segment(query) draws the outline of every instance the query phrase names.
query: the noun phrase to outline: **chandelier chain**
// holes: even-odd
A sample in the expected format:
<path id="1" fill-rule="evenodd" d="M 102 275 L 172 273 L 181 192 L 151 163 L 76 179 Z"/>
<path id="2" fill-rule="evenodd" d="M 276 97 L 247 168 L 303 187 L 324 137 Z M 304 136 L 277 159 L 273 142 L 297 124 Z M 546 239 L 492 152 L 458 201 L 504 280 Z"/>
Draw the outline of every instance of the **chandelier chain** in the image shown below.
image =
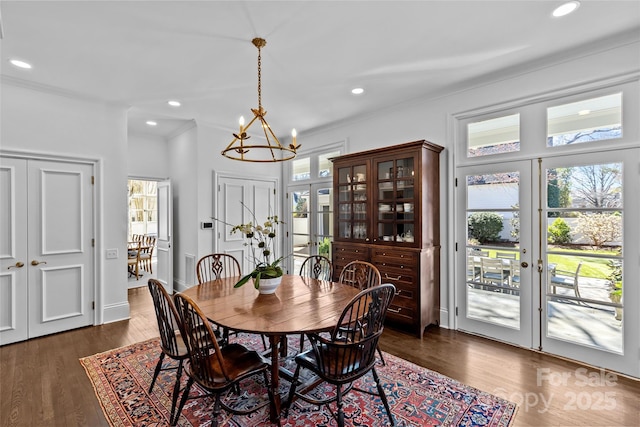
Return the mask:
<path id="1" fill-rule="evenodd" d="M 262 112 L 261 99 L 261 48 L 262 47 L 258 46 L 258 110 Z"/>

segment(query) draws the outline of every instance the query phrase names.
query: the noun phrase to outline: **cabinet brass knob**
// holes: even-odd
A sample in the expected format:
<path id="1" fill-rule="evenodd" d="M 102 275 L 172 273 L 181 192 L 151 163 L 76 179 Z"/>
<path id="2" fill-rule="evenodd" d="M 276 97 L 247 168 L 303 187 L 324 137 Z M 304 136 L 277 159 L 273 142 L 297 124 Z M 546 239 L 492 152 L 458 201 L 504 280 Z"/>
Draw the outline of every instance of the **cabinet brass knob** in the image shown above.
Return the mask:
<path id="1" fill-rule="evenodd" d="M 31 263 L 32 266 L 36 266 L 40 264 L 46 264 L 46 262 L 41 262 L 37 260 L 32 260 Z"/>
<path id="2" fill-rule="evenodd" d="M 25 263 L 17 261 L 19 262 L 16 262 L 16 264 L 11 266 L 7 267 L 7 269 L 16 268 L 21 268 L 25 265 L 23 264 Z"/>

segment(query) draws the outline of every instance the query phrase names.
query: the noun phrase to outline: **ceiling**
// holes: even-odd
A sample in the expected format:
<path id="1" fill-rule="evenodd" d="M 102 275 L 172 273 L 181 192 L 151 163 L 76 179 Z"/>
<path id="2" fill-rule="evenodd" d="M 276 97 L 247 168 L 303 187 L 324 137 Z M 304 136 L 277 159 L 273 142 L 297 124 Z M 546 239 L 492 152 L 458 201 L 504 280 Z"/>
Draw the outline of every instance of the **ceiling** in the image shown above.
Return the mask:
<path id="1" fill-rule="evenodd" d="M 604 48 L 640 37 L 640 1 L 583 1 L 575 13 L 556 19 L 550 14 L 562 1 L 121 1 L 1 1 L 2 37 L 2 78 L 129 107 L 129 132 L 169 137 L 191 120 L 233 132 L 240 115 L 251 118 L 250 108 L 257 108 L 257 50 L 250 42 L 256 35 L 268 41 L 262 52 L 262 104 L 268 113 L 266 118 L 279 136 L 287 135 L 294 126 L 298 132 L 298 142 L 303 144 L 305 131 L 351 119 L 410 100 L 434 97 L 530 69 L 593 48 Z M 14 57 L 33 64 L 30 70 L 17 69 L 7 62 Z M 356 86 L 364 88 L 366 93 L 356 96 L 349 91 Z M 183 105 L 177 108 L 167 105 L 169 99 L 179 100 Z M 144 123 L 152 119 L 159 124 L 152 128 Z"/>

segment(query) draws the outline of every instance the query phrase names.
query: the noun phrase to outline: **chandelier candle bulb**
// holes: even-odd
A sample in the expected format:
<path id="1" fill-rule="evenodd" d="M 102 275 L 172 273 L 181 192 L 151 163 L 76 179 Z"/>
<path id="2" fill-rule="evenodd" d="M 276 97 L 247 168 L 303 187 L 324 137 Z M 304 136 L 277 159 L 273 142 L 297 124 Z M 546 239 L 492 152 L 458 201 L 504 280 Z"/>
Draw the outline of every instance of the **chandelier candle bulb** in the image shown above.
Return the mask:
<path id="1" fill-rule="evenodd" d="M 293 139 L 293 143 L 294 147 L 296 145 L 296 141 L 297 133 L 295 128 L 293 128 L 291 134 Z"/>
<path id="2" fill-rule="evenodd" d="M 243 131 L 243 129 L 245 122 L 244 116 L 240 116 L 239 121 L 239 135 L 241 135 Z"/>

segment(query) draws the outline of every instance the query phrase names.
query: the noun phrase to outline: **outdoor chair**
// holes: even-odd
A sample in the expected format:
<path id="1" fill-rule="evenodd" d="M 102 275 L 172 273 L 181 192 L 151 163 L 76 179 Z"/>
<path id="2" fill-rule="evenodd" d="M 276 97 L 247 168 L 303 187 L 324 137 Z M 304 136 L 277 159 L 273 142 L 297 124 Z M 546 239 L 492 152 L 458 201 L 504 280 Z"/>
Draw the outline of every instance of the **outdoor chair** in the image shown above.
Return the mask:
<path id="1" fill-rule="evenodd" d="M 316 405 L 325 405 L 336 419 L 339 427 L 345 426 L 342 397 L 352 390 L 379 396 L 385 408 L 391 425 L 396 424 L 375 366 L 378 341 L 383 331 L 385 317 L 396 290 L 392 284 L 384 284 L 361 291 L 345 308 L 328 339 L 319 334 L 307 334 L 313 348 L 295 356 L 296 368 L 289 392 L 288 402 L 283 416 L 287 417 L 295 397 Z M 322 380 L 336 387 L 336 394 L 332 393 L 328 396 L 312 396 L 296 390 L 305 388 L 307 384 L 298 385 L 301 368 L 309 369 Z M 353 382 L 371 372 L 377 387 L 377 394 L 371 391 L 355 388 Z M 328 404 L 335 401 L 337 406 L 337 415 L 333 412 Z"/>
<path id="2" fill-rule="evenodd" d="M 481 273 L 482 281 L 497 286 L 502 287 L 507 284 L 509 271 L 510 267 L 505 265 L 501 259 L 491 258 L 481 258 Z"/>
<path id="3" fill-rule="evenodd" d="M 179 314 L 181 319 L 182 331 L 189 354 L 189 363 L 186 367 L 188 378 L 177 413 L 171 423 L 175 426 L 188 398 L 199 398 L 206 396 L 200 394 L 190 397 L 189 394 L 194 382 L 214 397 L 213 412 L 211 419 L 211 426 L 216 427 L 221 413 L 221 408 L 230 413 L 240 415 L 247 415 L 260 409 L 268 404 L 275 405 L 273 396 L 270 391 L 268 371 L 270 366 L 257 352 L 252 351 L 237 343 L 228 344 L 220 348 L 210 323 L 197 305 L 187 295 L 177 294 L 174 299 Z M 243 379 L 262 375 L 269 399 L 250 408 L 242 406 L 230 407 L 220 396 L 231 389 L 239 389 L 239 384 Z"/>
<path id="4" fill-rule="evenodd" d="M 557 287 L 572 289 L 577 299 L 582 299 L 579 290 L 579 273 L 582 265 L 582 261 L 581 261 L 574 272 L 562 270 L 552 270 L 550 273 L 549 284 L 552 288 L 552 293 L 556 295 Z"/>

